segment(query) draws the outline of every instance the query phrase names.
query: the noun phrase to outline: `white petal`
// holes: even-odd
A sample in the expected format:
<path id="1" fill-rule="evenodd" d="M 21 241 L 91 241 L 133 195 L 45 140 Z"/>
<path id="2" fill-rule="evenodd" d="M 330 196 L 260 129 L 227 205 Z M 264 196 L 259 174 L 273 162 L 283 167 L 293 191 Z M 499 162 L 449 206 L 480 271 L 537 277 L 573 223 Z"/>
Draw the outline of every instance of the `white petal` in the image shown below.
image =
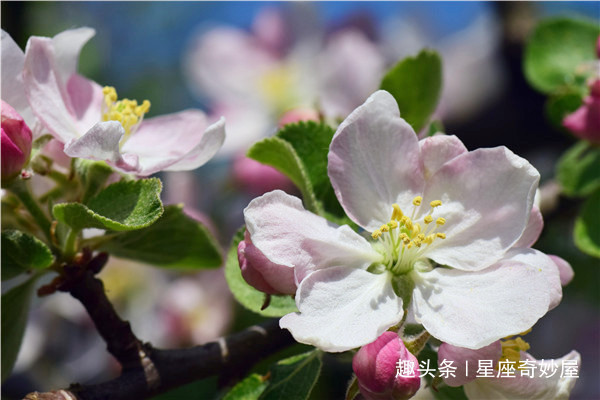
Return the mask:
<path id="1" fill-rule="evenodd" d="M 402 318 L 402 300 L 394 293 L 391 283 L 391 276 L 387 273 L 377 275 L 361 270 L 343 267 L 334 267 L 314 272 L 305 278 L 298 290 L 296 296 L 296 303 L 300 312 L 286 315 L 280 321 L 281 328 L 288 329 L 298 342 L 313 345 L 327 352 L 341 352 L 370 343 L 390 327 L 400 322 Z"/>
<path id="2" fill-rule="evenodd" d="M 543 217 L 538 207 L 534 205 L 530 214 L 528 222 L 526 227 L 523 233 L 519 239 L 514 245 L 514 247 L 530 247 L 536 242 L 540 235 L 544 226 Z"/>
<path id="3" fill-rule="evenodd" d="M 31 129 L 35 120 L 34 115 L 30 108 L 26 98 L 22 78 L 22 74 L 25 57 L 24 53 L 14 41 L 8 33 L 2 30 L 1 35 L 1 77 L 2 81 L 1 88 L 1 98 L 13 107 L 23 118 Z"/>
<path id="4" fill-rule="evenodd" d="M 328 173 L 337 197 L 350 218 L 366 230 L 371 232 L 390 220 L 393 202 L 403 206 L 410 205 L 413 198 L 422 194 L 424 185 L 422 164 L 417 137 L 410 125 L 400 117 L 396 100 L 386 91 L 377 91 L 343 121 L 334 135 L 330 148 L 328 159 Z"/>
<path id="5" fill-rule="evenodd" d="M 96 160 L 106 161 L 112 164 L 119 164 L 122 160 L 119 148 L 119 143 L 125 133 L 121 123 L 115 121 L 99 122 L 82 136 L 78 139 L 71 141 L 65 145 L 64 151 L 68 156 Z"/>
<path id="6" fill-rule="evenodd" d="M 476 349 L 487 345 L 498 339 L 525 331 L 547 312 L 551 304 L 557 297 L 560 284 L 557 267 L 549 257 L 538 251 L 531 249 L 516 249 L 509 252 L 506 257 L 490 267 L 480 271 L 470 272 L 445 268 L 436 268 L 429 272 L 412 272 L 416 286 L 413 295 L 413 304 L 416 319 L 435 337 L 454 346 Z"/>
<path id="7" fill-rule="evenodd" d="M 520 238 L 528 221 L 540 175 L 533 166 L 504 147 L 498 147 L 491 149 L 479 149 L 459 156 L 446 163 L 428 180 L 424 198 L 425 205 L 434 200 L 441 200 L 444 204 L 434 210 L 433 218 L 444 217 L 447 223 L 437 230 L 446 234 L 446 239 L 435 241 L 428 250 L 427 256 L 438 263 L 465 270 L 477 270 L 487 267 L 502 257 L 507 250 Z"/>
<path id="8" fill-rule="evenodd" d="M 253 243 L 271 262 L 296 268 L 296 277 L 299 282 L 307 275 L 314 270 L 337 266 L 366 269 L 372 263 L 381 260 L 382 256 L 372 248 L 370 244 L 346 225 L 339 227 L 323 218 L 305 210 L 300 200 L 277 189 L 253 200 L 244 211 L 245 221 Z"/>
<path id="9" fill-rule="evenodd" d="M 79 134 L 72 111 L 68 105 L 70 104 L 66 84 L 58 72 L 51 39 L 40 37 L 31 37 L 28 42 L 25 57 L 23 73 L 23 79 L 26 96 L 34 113 L 43 123 L 53 136 L 64 143 L 77 138 Z"/>
<path id="10" fill-rule="evenodd" d="M 561 366 L 564 360 L 575 360 L 579 368 L 581 363 L 581 356 L 577 351 L 572 351 L 562 358 L 553 360 L 554 364 L 558 366 L 558 370 L 552 377 L 544 376 L 540 376 L 540 366 L 542 361 L 536 360 L 537 367 L 534 371 L 534 378 L 524 377 L 517 371 L 514 378 L 482 378 L 476 379 L 464 386 L 465 393 L 469 399 L 505 399 L 509 400 L 516 399 L 568 399 L 571 391 L 578 378 L 572 377 L 561 377 Z M 548 364 L 551 360 L 545 360 Z"/>
<path id="11" fill-rule="evenodd" d="M 77 72 L 77 68 L 80 52 L 83 47 L 95 34 L 95 30 L 88 27 L 81 27 L 81 28 L 66 30 L 58 34 L 52 38 L 52 44 L 54 48 L 54 53 L 57 67 L 57 71 L 60 75 L 64 83 L 68 82 L 69 78 Z"/>
<path id="12" fill-rule="evenodd" d="M 447 162 L 460 155 L 469 152 L 464 145 L 456 136 L 440 135 L 436 135 L 419 141 L 420 150 L 423 161 L 425 177 L 427 178 L 431 176 L 436 172 Z"/>

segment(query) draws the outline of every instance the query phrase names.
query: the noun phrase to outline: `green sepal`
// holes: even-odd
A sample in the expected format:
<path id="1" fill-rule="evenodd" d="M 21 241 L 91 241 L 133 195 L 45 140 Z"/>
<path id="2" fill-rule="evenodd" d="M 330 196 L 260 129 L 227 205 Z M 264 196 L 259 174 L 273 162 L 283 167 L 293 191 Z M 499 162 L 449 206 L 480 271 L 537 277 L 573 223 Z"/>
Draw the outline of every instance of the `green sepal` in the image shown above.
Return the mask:
<path id="1" fill-rule="evenodd" d="M 574 232 L 574 240 L 577 247 L 585 253 L 595 257 L 600 258 L 600 190 L 598 190 L 588 198 L 584 204 L 580 215 L 576 218 Z"/>
<path id="2" fill-rule="evenodd" d="M 37 277 L 33 277 L 22 284 L 11 289 L 1 296 L 2 305 L 1 322 L 1 380 L 4 381 L 10 374 L 16 361 L 25 331 L 31 300 L 35 284 Z"/>
<path id="3" fill-rule="evenodd" d="M 578 197 L 587 196 L 600 187 L 600 147 L 596 146 L 584 141 L 580 141 L 564 153 L 560 159 L 557 166 L 557 178 L 565 195 Z"/>
<path id="4" fill-rule="evenodd" d="M 597 74 L 597 64 L 596 45 L 600 31 L 600 25 L 591 21 L 573 19 L 561 17 L 549 19 L 540 22 L 535 28 L 526 45 L 524 61 L 524 70 L 526 78 L 532 86 L 541 92 L 549 94 L 561 88 L 571 86 L 585 86 L 588 78 Z"/>
<path id="5" fill-rule="evenodd" d="M 404 58 L 388 71 L 381 82 L 380 88 L 389 92 L 397 101 L 401 115 L 413 128 L 417 133 L 424 127 L 435 110 L 438 103 L 442 87 L 442 59 L 436 51 L 424 49 L 417 56 Z"/>
<path id="6" fill-rule="evenodd" d="M 265 298 L 265 293 L 259 291 L 248 284 L 242 276 L 237 256 L 237 250 L 239 242 L 243 240 L 245 228 L 241 228 L 235 235 L 228 253 L 225 268 L 225 276 L 230 289 L 236 300 L 243 306 L 251 311 L 267 317 L 280 317 L 289 313 L 298 311 L 295 302 L 291 296 L 277 295 L 271 295 L 269 306 L 261 311 Z"/>
<path id="7" fill-rule="evenodd" d="M 163 215 L 153 224 L 148 227 L 135 231 L 116 234 L 107 234 L 107 239 L 99 246 L 99 250 L 107 251 L 115 256 L 139 261 L 163 268 L 183 269 L 188 270 L 216 268 L 222 265 L 222 252 L 217 241 L 204 225 L 186 215 L 180 205 L 171 205 L 165 207 Z"/>
<path id="8" fill-rule="evenodd" d="M 346 391 L 345 400 L 354 400 L 360 393 L 360 389 L 358 385 L 358 381 L 356 375 L 352 373 L 352 377 L 349 383 Z"/>
<path id="9" fill-rule="evenodd" d="M 4 230 L 1 234 L 1 245 L 2 249 L 1 256 L 1 277 L 2 281 L 12 278 L 30 269 L 43 269 L 48 267 L 54 262 L 54 257 L 50 249 L 41 241 L 35 237 L 17 230 Z"/>
<path id="10" fill-rule="evenodd" d="M 69 225 L 72 229 L 79 231 L 85 228 L 96 228 L 117 231 L 134 230 L 144 228 L 154 223 L 163 214 L 163 206 L 159 196 L 163 186 L 158 178 L 154 178 L 131 181 L 122 181 L 111 184 L 89 200 L 87 205 L 79 203 L 63 203 L 54 205 L 52 212 L 56 219 Z"/>

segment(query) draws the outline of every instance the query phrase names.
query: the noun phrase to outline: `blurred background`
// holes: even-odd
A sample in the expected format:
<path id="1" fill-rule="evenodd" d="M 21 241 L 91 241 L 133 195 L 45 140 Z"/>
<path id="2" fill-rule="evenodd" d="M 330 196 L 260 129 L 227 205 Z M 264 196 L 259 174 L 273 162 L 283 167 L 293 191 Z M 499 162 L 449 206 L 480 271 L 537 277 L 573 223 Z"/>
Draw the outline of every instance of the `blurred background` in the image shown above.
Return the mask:
<path id="1" fill-rule="evenodd" d="M 275 133 L 279 122 L 289 109 L 300 109 L 306 119 L 317 105 L 330 121 L 341 120 L 376 89 L 384 71 L 400 59 L 427 47 L 438 50 L 444 59 L 444 89 L 436 117 L 442 121 L 447 133 L 457 135 L 469 149 L 505 145 L 539 169 L 544 187 L 551 192 L 556 161 L 576 140 L 549 123 L 544 111 L 545 96 L 534 91 L 525 80 L 522 69 L 524 43 L 537 20 L 557 15 L 600 19 L 600 2 L 460 2 L 318 2 L 314 3 L 240 2 L 1 2 L 1 26 L 23 49 L 30 35 L 52 36 L 66 29 L 84 26 L 96 28 L 96 36 L 85 46 L 80 61 L 80 73 L 102 84 L 116 87 L 120 97 L 152 101 L 149 117 L 193 107 L 205 110 L 213 119 L 226 115 L 228 139 L 217 157 L 193 173 L 163 173 L 163 202 L 185 203 L 188 210 L 210 225 L 226 252 L 234 232 L 243 224 L 242 210 L 252 198 L 276 187 L 295 192 L 290 182 L 275 173 L 261 169 L 242 156 L 252 142 Z M 234 303 L 220 270 L 193 274 L 170 273 L 122 260 L 113 260 L 101 274 L 111 300 L 115 302 L 121 315 L 130 320 L 138 337 L 159 347 L 179 347 L 200 344 L 262 320 Z M 534 248 L 566 258 L 574 268 L 575 278 L 564 290 L 563 303 L 544 317 L 526 338 L 536 359 L 559 358 L 574 348 L 582 354 L 582 370 L 571 398 L 600 399 L 600 267 L 597 260 L 578 251 L 572 243 L 573 222 L 579 206 L 577 201 L 560 197 L 546 212 L 544 233 Z M 109 356 L 82 307 L 66 294 L 58 293 L 35 303 L 14 375 L 2 385 L 2 399 L 16 399 L 33 390 L 47 390 L 68 386 L 71 382 L 93 383 L 118 375 L 118 364 Z M 314 392 L 314 398 L 342 398 L 351 373 L 350 358 L 327 356 L 322 376 Z M 211 378 L 163 395 L 159 398 L 217 398 L 221 382 Z M 342 80 L 336 70 L 352 70 L 365 79 Z"/>

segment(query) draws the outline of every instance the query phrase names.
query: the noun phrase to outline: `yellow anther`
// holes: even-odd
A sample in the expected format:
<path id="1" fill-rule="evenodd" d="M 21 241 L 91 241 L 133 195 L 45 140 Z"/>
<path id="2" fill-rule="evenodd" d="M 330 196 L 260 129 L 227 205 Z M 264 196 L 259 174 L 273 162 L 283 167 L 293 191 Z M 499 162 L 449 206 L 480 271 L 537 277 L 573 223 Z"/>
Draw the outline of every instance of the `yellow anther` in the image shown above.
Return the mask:
<path id="1" fill-rule="evenodd" d="M 406 216 L 403 216 L 401 219 L 401 223 L 408 229 L 412 231 L 413 225 L 413 224 L 410 218 Z"/>
<path id="2" fill-rule="evenodd" d="M 428 244 L 431 244 L 433 241 L 435 237 L 432 233 L 431 235 L 429 235 L 425 238 L 424 242 Z"/>
<path id="3" fill-rule="evenodd" d="M 404 240 L 408 239 L 409 241 L 410 239 L 407 234 L 403 232 L 404 233 L 401 233 L 399 237 L 400 237 L 400 239 Z"/>
<path id="4" fill-rule="evenodd" d="M 421 228 L 420 224 L 416 223 L 417 224 L 414 224 L 412 231 L 413 231 L 413 235 L 417 235 L 421 232 Z"/>
<path id="5" fill-rule="evenodd" d="M 444 225 L 446 221 L 444 218 L 440 217 L 441 218 L 437 218 L 436 223 L 438 225 Z"/>
<path id="6" fill-rule="evenodd" d="M 421 247 L 422 241 L 418 238 L 414 238 L 412 242 L 418 247 Z"/>
<path id="7" fill-rule="evenodd" d="M 436 233 L 436 237 L 440 238 L 441 239 L 445 239 L 446 237 L 447 236 L 443 233 Z"/>
<path id="8" fill-rule="evenodd" d="M 420 196 L 416 196 L 413 200 L 413 205 L 418 206 L 420 206 L 422 201 L 422 197 Z"/>
<path id="9" fill-rule="evenodd" d="M 521 337 L 517 337 L 515 340 L 515 343 L 519 349 L 519 350 L 524 351 L 531 349 L 529 343 L 525 342 Z"/>
<path id="10" fill-rule="evenodd" d="M 425 224 L 428 224 L 432 222 L 433 221 L 433 217 L 431 215 L 427 215 L 424 219 Z"/>
<path id="11" fill-rule="evenodd" d="M 529 329 L 523 332 L 519 333 L 519 336 L 524 336 L 531 332 L 532 328 L 529 328 Z"/>
<path id="12" fill-rule="evenodd" d="M 371 234 L 373 235 L 371 235 L 373 239 L 378 239 L 382 234 L 381 230 L 377 229 Z"/>
<path id="13" fill-rule="evenodd" d="M 399 205 L 395 203 L 393 205 L 393 211 L 391 219 L 394 220 L 398 220 L 398 221 L 403 217 L 403 213 Z"/>
<path id="14" fill-rule="evenodd" d="M 122 125 L 125 131 L 125 138 L 135 131 L 143 118 L 144 114 L 149 111 L 150 103 L 147 99 L 139 106 L 136 100 L 124 99 L 118 101 L 117 91 L 112 87 L 105 87 L 102 89 L 104 96 L 104 100 L 106 105 L 103 109 L 102 120 L 107 121 L 112 120 L 121 122 Z"/>
<path id="15" fill-rule="evenodd" d="M 418 238 L 422 241 L 426 240 L 425 239 L 425 235 L 423 234 L 418 234 L 417 238 Z"/>
<path id="16" fill-rule="evenodd" d="M 435 201 L 431 201 L 430 204 L 431 207 L 434 208 L 442 205 L 442 204 L 441 200 L 433 200 Z"/>
<path id="17" fill-rule="evenodd" d="M 398 227 L 398 225 L 397 221 L 393 220 L 392 220 L 386 225 L 388 225 L 390 229 L 394 229 Z"/>
<path id="18" fill-rule="evenodd" d="M 381 226 L 379 229 L 381 232 L 389 232 L 389 226 L 386 224 L 382 225 Z"/>

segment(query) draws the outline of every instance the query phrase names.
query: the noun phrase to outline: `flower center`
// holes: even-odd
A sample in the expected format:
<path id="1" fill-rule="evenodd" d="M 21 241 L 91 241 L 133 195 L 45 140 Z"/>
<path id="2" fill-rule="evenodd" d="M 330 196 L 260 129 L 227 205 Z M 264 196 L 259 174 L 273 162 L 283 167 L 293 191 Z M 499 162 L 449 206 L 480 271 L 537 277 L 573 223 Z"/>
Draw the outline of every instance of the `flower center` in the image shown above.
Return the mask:
<path id="1" fill-rule="evenodd" d="M 401 274 L 409 272 L 413 267 L 415 262 L 423 257 L 426 248 L 436 240 L 446 238 L 446 234 L 435 231 L 445 224 L 445 219 L 441 217 L 434 219 L 432 215 L 435 209 L 443 204 L 440 200 L 430 201 L 430 209 L 428 214 L 423 217 L 418 222 L 414 220 L 415 215 L 422 202 L 422 197 L 418 196 L 413 199 L 413 209 L 410 217 L 405 215 L 398 204 L 393 204 L 393 209 L 390 221 L 374 231 L 371 236 L 383 246 L 384 264 L 388 270 L 395 274 Z"/>
<path id="2" fill-rule="evenodd" d="M 137 130 L 143 119 L 145 113 L 149 112 L 150 104 L 149 100 L 144 100 L 140 106 L 137 101 L 126 99 L 118 100 L 117 92 L 114 87 L 107 86 L 103 88 L 104 102 L 102 105 L 102 121 L 119 121 L 125 130 L 125 134 L 120 144 L 122 144 Z"/>
<path id="3" fill-rule="evenodd" d="M 276 114 L 280 114 L 298 105 L 300 99 L 297 96 L 294 89 L 296 86 L 296 79 L 294 71 L 291 66 L 281 66 L 269 71 L 260 78 L 259 85 L 260 89 L 269 106 L 275 110 Z"/>
<path id="4" fill-rule="evenodd" d="M 520 352 L 528 350 L 531 346 L 520 337 L 530 332 L 531 329 L 516 335 L 510 336 L 500 340 L 502 349 L 502 353 L 499 361 L 503 361 L 507 360 L 511 362 L 518 364 L 521 358 Z M 516 336 L 513 338 L 511 337 Z"/>

